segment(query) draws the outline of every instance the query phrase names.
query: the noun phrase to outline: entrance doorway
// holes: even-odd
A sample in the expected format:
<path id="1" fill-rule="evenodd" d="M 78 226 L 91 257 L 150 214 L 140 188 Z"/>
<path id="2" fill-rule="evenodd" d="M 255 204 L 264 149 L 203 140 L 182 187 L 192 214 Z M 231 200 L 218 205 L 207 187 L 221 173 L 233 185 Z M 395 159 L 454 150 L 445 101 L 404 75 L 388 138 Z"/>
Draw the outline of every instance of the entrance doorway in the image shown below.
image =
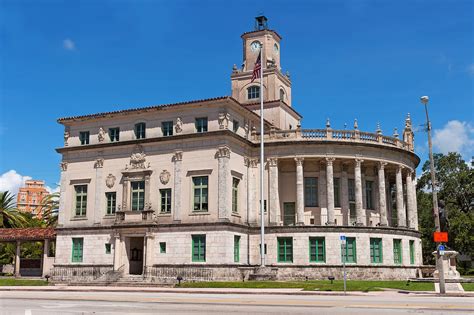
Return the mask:
<path id="1" fill-rule="evenodd" d="M 143 274 L 143 261 L 144 237 L 129 237 L 129 247 L 127 252 L 129 263 L 129 274 L 138 275 Z"/>
<path id="2" fill-rule="evenodd" d="M 283 225 L 287 226 L 290 225 L 295 225 L 296 220 L 295 219 L 295 203 L 291 202 L 292 203 L 284 203 L 284 210 Z"/>

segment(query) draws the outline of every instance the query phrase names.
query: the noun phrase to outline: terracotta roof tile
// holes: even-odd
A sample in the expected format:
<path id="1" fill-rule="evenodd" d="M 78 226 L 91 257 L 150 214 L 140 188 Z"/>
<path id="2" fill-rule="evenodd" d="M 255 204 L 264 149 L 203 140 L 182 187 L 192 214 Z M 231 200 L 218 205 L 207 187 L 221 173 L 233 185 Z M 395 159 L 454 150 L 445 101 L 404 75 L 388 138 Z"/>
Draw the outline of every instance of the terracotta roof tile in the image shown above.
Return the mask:
<path id="1" fill-rule="evenodd" d="M 56 235 L 54 228 L 0 228 L 0 241 L 14 241 L 18 240 L 23 241 L 28 241 L 50 239 L 55 239 Z"/>

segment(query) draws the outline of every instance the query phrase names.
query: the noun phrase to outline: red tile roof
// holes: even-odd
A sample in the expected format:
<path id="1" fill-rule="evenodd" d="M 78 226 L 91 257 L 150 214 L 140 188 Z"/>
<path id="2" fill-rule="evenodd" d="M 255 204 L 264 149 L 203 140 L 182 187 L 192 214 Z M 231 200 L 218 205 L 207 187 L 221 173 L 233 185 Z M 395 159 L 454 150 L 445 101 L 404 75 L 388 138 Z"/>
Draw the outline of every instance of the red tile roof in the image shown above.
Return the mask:
<path id="1" fill-rule="evenodd" d="M 47 239 L 55 239 L 56 235 L 54 228 L 0 228 L 0 241 L 18 241 L 16 240 L 25 241 L 37 241 Z"/>

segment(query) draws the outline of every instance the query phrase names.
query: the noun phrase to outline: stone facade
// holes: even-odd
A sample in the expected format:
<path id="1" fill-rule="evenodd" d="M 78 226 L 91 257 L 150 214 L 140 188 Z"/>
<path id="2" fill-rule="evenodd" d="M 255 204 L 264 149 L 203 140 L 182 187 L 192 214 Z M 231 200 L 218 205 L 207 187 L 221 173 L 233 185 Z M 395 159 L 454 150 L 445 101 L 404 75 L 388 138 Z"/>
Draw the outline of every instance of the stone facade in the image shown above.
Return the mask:
<path id="1" fill-rule="evenodd" d="M 349 277 L 394 279 L 414 276 L 421 263 L 421 244 L 416 212 L 415 171 L 420 159 L 414 154 L 411 121 L 407 118 L 402 140 L 377 133 L 360 132 L 356 123 L 353 130 L 333 130 L 329 121 L 324 129 L 301 129 L 301 117 L 292 106 L 290 77 L 281 73 L 279 53 L 281 37 L 274 31 L 264 29 L 244 34 L 244 66 L 231 74 L 233 96 L 58 119 L 65 127 L 65 146 L 56 150 L 61 154 L 61 194 L 54 279 L 71 282 L 75 277 L 84 281 L 102 280 L 116 275 L 141 274 L 149 281 L 170 281 L 180 275 L 197 280 L 236 280 L 247 277 L 260 262 L 260 165 L 264 166 L 264 220 L 266 228 L 266 265 L 276 268 L 277 279 L 320 278 L 340 273 L 342 265 L 340 236 L 353 237 L 355 258 L 347 264 Z M 259 147 L 262 136 L 259 131 L 260 111 L 251 77 L 256 52 L 250 47 L 256 40 L 264 43 L 264 69 L 265 161 L 259 160 Z M 311 238 L 323 240 L 322 255 L 317 263 L 310 260 Z"/>

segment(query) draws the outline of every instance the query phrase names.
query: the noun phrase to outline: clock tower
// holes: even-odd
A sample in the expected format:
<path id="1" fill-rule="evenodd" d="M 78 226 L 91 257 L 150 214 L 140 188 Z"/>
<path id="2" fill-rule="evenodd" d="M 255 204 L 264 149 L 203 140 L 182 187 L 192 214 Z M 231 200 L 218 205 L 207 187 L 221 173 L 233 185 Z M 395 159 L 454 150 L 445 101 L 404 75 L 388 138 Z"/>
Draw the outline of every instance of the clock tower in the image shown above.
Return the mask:
<path id="1" fill-rule="evenodd" d="M 244 33 L 241 37 L 243 41 L 243 61 L 240 69 L 235 65 L 231 76 L 232 86 L 232 97 L 244 104 L 259 102 L 260 92 L 260 78 L 251 82 L 253 70 L 255 63 L 261 48 L 263 49 L 262 65 L 263 71 L 263 92 L 264 102 L 275 101 L 279 100 L 285 103 L 286 105 L 291 106 L 291 82 L 289 76 L 282 73 L 280 61 L 280 43 L 282 38 L 276 31 L 268 29 L 266 16 L 257 16 L 255 22 L 255 30 Z"/>

